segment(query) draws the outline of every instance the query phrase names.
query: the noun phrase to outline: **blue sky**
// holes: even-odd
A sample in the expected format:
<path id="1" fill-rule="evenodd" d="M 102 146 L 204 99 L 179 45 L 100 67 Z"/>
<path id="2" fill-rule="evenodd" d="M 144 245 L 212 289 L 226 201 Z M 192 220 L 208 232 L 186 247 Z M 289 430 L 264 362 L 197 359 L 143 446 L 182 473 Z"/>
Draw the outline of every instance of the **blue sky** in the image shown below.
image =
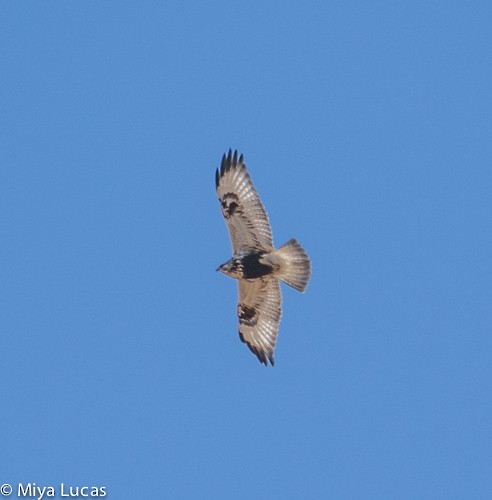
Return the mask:
<path id="1" fill-rule="evenodd" d="M 491 234 L 492 148 L 492 3 L 478 2 L 113 2 L 3 2 L 1 6 L 0 193 L 1 269 L 0 273 L 1 410 L 0 484 L 105 486 L 112 499 L 179 498 L 487 499 L 492 497 Z M 232 146 L 242 152 L 271 221 L 277 246 L 296 236 L 313 261 L 313 277 L 305 295 L 283 286 L 284 310 L 274 368 L 264 368 L 240 341 L 237 332 L 235 283 L 214 269 L 230 257 L 230 244 L 214 192 L 214 172 L 223 153 Z"/>

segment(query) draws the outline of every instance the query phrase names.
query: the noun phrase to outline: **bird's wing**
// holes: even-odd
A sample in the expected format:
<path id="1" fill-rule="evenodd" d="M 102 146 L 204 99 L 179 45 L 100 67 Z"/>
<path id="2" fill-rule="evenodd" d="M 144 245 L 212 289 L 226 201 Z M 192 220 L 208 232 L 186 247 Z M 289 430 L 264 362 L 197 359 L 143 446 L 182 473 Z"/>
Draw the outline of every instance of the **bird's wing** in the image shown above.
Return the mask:
<path id="1" fill-rule="evenodd" d="M 273 250 L 272 234 L 268 217 L 250 178 L 243 160 L 243 156 L 238 157 L 238 153 L 229 150 L 228 155 L 223 155 L 221 166 L 216 172 L 216 189 L 225 221 L 229 232 L 233 250 L 235 254 L 250 250 L 260 250 L 269 251 Z"/>
<path id="2" fill-rule="evenodd" d="M 246 343 L 251 351 L 257 356 L 261 363 L 268 365 L 267 358 L 274 366 L 274 359 L 273 354 L 276 342 L 281 315 L 281 308 L 282 298 L 278 280 L 268 276 L 253 280 L 238 280 L 239 300 L 237 307 L 237 312 L 239 319 L 239 335 L 242 342 Z"/>

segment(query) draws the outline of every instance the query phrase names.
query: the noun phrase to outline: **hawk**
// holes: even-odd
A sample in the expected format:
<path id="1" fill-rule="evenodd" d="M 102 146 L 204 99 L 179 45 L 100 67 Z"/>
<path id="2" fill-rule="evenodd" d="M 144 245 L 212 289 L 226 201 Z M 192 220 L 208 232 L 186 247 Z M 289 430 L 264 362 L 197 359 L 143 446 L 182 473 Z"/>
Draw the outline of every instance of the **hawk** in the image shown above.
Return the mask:
<path id="1" fill-rule="evenodd" d="M 225 222 L 231 239 L 233 256 L 216 270 L 238 280 L 239 299 L 237 306 L 237 313 L 239 320 L 239 337 L 258 358 L 261 363 L 274 365 L 274 353 L 282 311 L 281 309 L 282 299 L 279 280 L 303 293 L 310 279 L 311 267 L 309 258 L 304 250 L 296 240 L 292 239 L 278 249 L 274 249 L 271 229 L 268 217 L 251 180 L 242 156 L 237 153 L 230 151 L 223 156 L 220 168 L 216 170 L 215 181 L 217 194 Z"/>

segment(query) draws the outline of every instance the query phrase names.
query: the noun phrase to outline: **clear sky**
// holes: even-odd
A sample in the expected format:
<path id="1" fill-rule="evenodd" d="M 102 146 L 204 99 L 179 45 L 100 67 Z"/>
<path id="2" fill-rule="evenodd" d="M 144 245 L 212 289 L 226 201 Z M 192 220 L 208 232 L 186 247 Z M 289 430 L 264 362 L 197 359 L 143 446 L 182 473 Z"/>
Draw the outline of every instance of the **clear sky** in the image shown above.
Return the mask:
<path id="1" fill-rule="evenodd" d="M 0 484 L 26 484 L 106 487 L 108 498 L 341 499 L 492 499 L 492 98 L 492 3 L 487 1 L 150 2 L 83 1 L 3 2 L 0 7 L 1 86 L 0 91 L 0 292 L 1 406 Z M 283 286 L 284 308 L 274 368 L 262 366 L 237 337 L 236 283 L 214 269 L 230 257 L 230 243 L 214 191 L 214 172 L 229 147 L 241 151 L 271 220 L 276 245 L 296 236 L 312 257 L 313 277 L 305 295 Z"/>

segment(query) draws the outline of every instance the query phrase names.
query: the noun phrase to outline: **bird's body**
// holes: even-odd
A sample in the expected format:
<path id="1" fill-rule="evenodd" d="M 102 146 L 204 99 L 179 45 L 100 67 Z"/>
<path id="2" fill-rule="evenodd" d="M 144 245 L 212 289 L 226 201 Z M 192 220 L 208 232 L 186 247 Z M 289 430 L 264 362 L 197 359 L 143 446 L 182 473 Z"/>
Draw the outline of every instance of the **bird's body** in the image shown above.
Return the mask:
<path id="1" fill-rule="evenodd" d="M 266 252 L 259 251 L 257 252 L 246 253 L 243 255 L 238 255 L 232 258 L 224 264 L 220 266 L 218 270 L 231 277 L 237 279 L 256 279 L 271 274 L 274 269 L 273 265 L 265 262 Z"/>
<path id="2" fill-rule="evenodd" d="M 267 214 L 252 183 L 243 160 L 243 156 L 229 150 L 228 155 L 223 156 L 221 167 L 216 172 L 216 188 L 222 212 L 231 238 L 233 257 L 217 269 L 223 273 L 238 280 L 239 296 L 237 311 L 239 322 L 239 335 L 261 362 L 267 365 L 267 359 L 274 365 L 273 354 L 277 338 L 281 314 L 281 293 L 278 279 L 300 291 L 304 291 L 309 281 L 311 270 L 309 258 L 297 241 L 293 239 L 278 249 L 274 248 L 271 230 Z"/>

